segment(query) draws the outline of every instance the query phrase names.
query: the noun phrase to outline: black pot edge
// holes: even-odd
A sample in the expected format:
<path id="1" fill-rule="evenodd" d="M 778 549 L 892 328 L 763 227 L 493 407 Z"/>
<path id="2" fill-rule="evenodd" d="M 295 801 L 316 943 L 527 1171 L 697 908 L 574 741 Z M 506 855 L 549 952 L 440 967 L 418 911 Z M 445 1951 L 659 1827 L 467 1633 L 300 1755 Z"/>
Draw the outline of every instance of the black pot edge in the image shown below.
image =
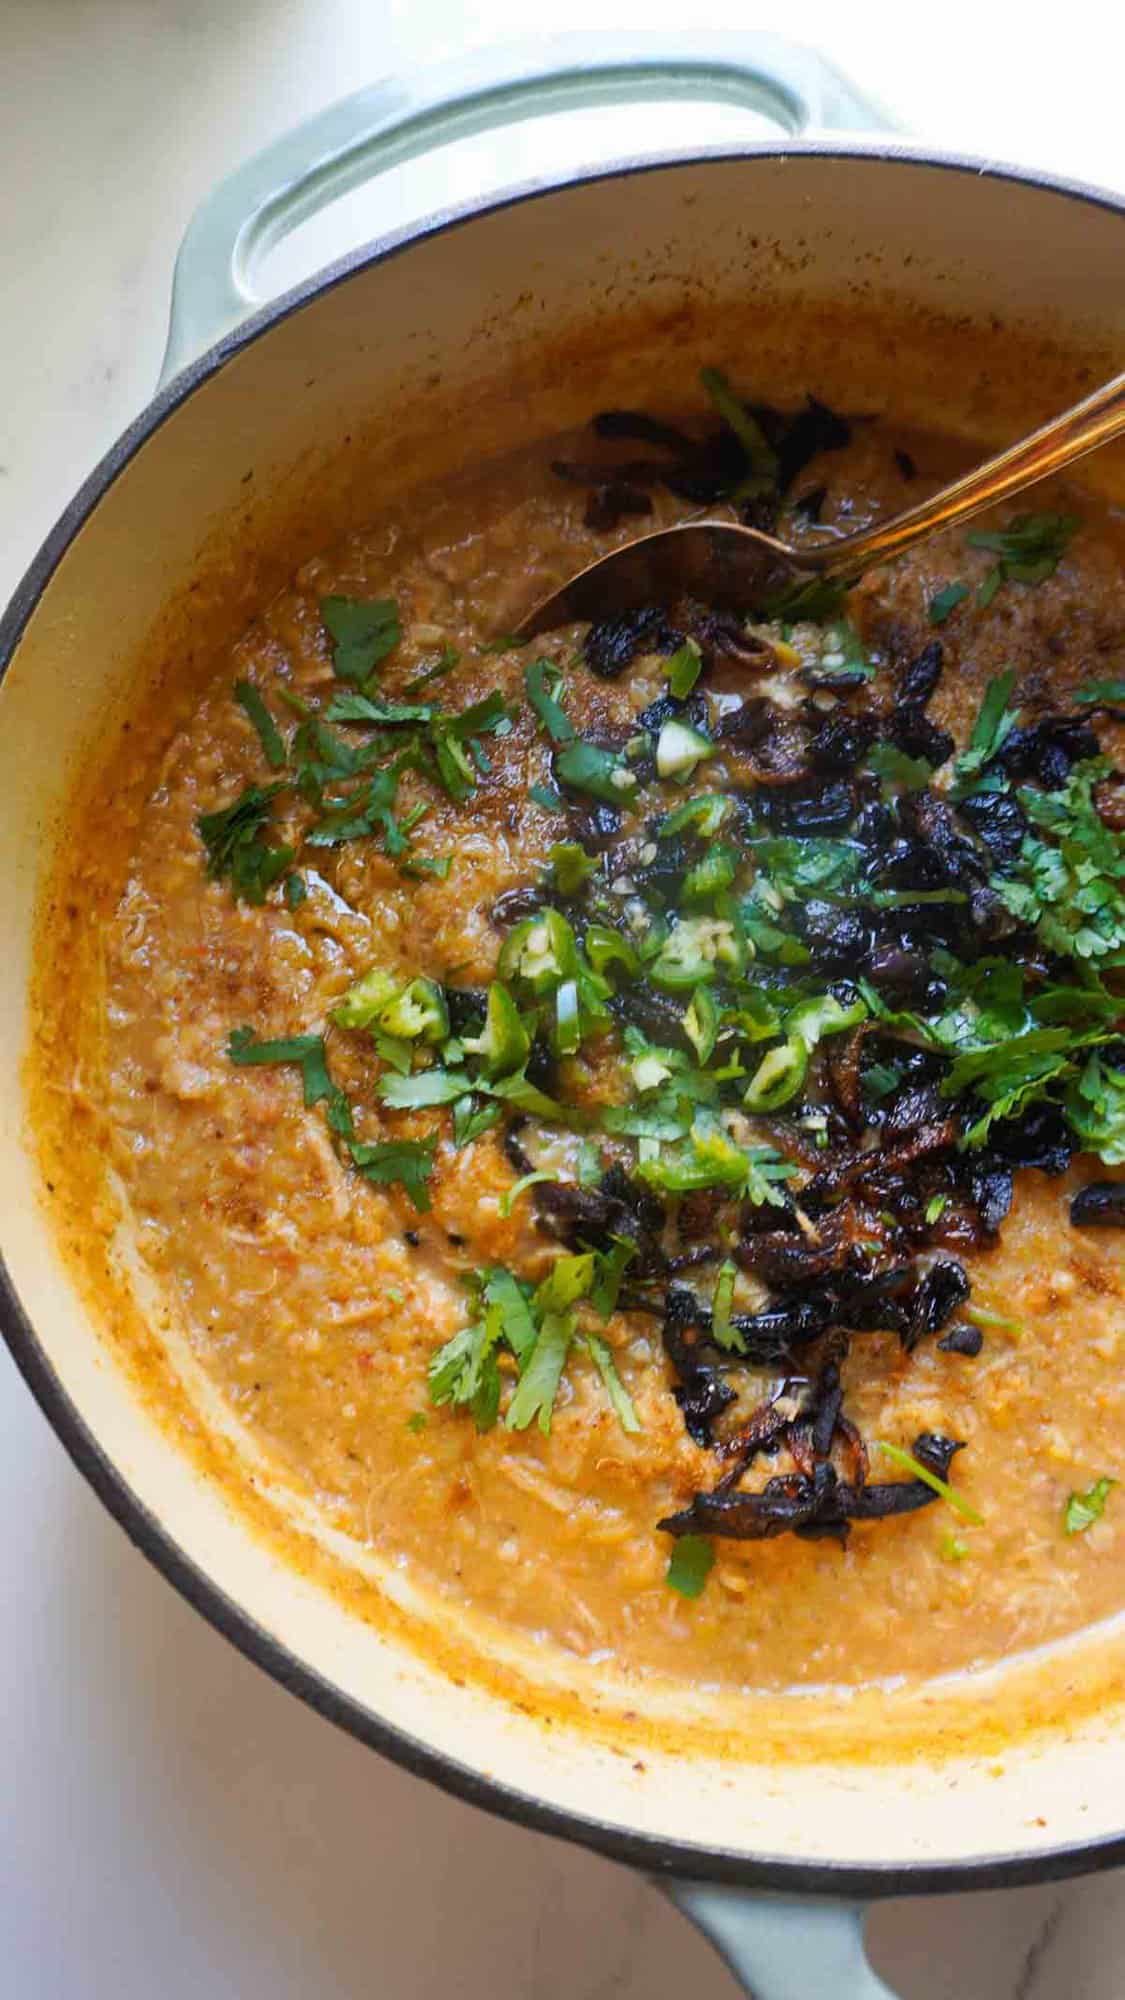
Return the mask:
<path id="1" fill-rule="evenodd" d="M 1072 1877 L 1125 1864 L 1125 1832 L 1088 1843 L 962 1862 L 862 1864 L 807 1862 L 683 1844 L 583 1817 L 501 1784 L 383 1721 L 305 1665 L 252 1619 L 188 1558 L 111 1462 L 62 1387 L 16 1293 L 5 1260 L 0 1256 L 0 1331 L 24 1380 L 72 1461 L 128 1537 L 173 1587 L 235 1648 L 328 1720 L 405 1769 L 464 1801 L 534 1830 L 574 1842 L 660 1878 L 680 1877 L 766 1891 L 864 1899 L 990 1889 Z M 69 546 L 100 501 L 142 446 L 200 385 L 273 326 L 368 265 L 385 261 L 418 241 L 470 222 L 483 213 L 513 206 L 573 186 L 683 166 L 788 156 L 879 160 L 1029 185 L 1125 216 L 1125 199 L 1101 188 L 1001 163 L 902 145 L 795 141 L 704 149 L 657 157 L 633 158 L 583 173 L 524 184 L 502 197 L 456 205 L 360 247 L 264 307 L 172 379 L 104 455 L 43 541 L 0 620 L 0 681 L 5 676 L 32 613 Z"/>

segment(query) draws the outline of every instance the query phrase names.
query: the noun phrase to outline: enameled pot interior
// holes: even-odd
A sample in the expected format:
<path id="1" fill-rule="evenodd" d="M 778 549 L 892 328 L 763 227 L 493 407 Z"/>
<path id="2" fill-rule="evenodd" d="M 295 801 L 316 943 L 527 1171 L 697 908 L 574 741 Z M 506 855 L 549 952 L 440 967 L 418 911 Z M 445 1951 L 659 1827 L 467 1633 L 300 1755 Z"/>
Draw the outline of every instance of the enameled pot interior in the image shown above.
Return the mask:
<path id="1" fill-rule="evenodd" d="M 299 562 L 365 516 L 373 492 L 410 483 L 589 417 L 591 404 L 689 389 L 700 360 L 753 359 L 764 393 L 781 400 L 815 392 L 946 424 L 991 441 L 1047 415 L 1120 362 L 1125 304 L 1119 280 L 1125 220 L 1113 203 L 953 165 L 798 149 L 631 170 L 523 198 L 392 246 L 295 299 L 168 392 L 100 469 L 47 548 L 6 620 L 0 770 L 3 806 L 2 1175 L 7 1332 L 18 1360 L 70 1449 L 136 1538 L 236 1641 L 357 1733 L 476 1797 L 655 1865 L 865 1887 L 893 1886 L 906 1866 L 933 1883 L 1005 1856 L 1008 1874 L 1079 1864 L 1059 1854 L 1121 1837 L 1125 1744 L 1108 1710 L 997 1753 L 966 1738 L 956 1691 L 934 1689 L 932 1719 L 946 1754 L 842 1764 L 785 1757 L 784 1729 L 772 1715 L 761 1760 L 683 1753 L 669 1725 L 639 1749 L 632 1725 L 607 1719 L 593 1737 L 570 1724 L 560 1677 L 552 1727 L 419 1655 L 408 1641 L 414 1608 L 403 1585 L 383 1618 L 322 1587 L 320 1558 L 295 1568 L 227 1502 L 221 1484 L 170 1441 L 92 1318 L 66 1260 L 29 1151 L 21 1078 L 36 905 L 71 778 L 116 719 L 141 663 L 208 661 Z M 1067 1656 L 1055 1672 L 1059 1713 L 1079 1715 L 1084 1661 Z M 1094 475 L 1114 492 L 1125 471 L 1110 455 Z M 218 1415 L 200 1410 L 223 1452 Z"/>

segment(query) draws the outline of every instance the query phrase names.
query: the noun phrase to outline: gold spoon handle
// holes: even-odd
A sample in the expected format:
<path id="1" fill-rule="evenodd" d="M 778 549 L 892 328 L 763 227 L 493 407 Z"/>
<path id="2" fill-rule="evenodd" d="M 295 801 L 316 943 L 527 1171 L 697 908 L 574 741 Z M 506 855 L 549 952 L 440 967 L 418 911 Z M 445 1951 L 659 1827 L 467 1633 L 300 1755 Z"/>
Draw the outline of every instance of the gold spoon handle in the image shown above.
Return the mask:
<path id="1" fill-rule="evenodd" d="M 792 561 L 801 568 L 829 574 L 848 574 L 898 555 L 940 529 L 965 520 L 1030 485 L 1057 472 L 1125 432 L 1125 377 L 1123 373 L 1034 433 L 952 483 L 921 504 L 869 529 L 829 545 L 793 551 Z"/>

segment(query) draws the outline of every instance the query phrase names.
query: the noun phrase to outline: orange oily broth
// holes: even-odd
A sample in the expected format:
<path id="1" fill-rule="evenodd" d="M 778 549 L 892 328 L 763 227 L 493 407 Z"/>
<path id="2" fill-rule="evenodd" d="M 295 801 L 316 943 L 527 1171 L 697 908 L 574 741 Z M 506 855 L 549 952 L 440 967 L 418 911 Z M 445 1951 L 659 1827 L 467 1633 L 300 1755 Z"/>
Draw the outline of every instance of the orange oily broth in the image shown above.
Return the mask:
<path id="1" fill-rule="evenodd" d="M 457 709 L 493 690 L 522 693 L 522 658 L 478 650 L 533 597 L 613 540 L 582 527 L 583 496 L 548 473 L 557 446 L 415 505 L 306 567 L 214 674 L 186 726 L 157 754 L 125 881 L 100 879 L 96 856 L 77 864 L 74 896 L 111 904 L 104 945 L 104 1039 L 84 1085 L 105 1115 L 113 1163 L 138 1222 L 143 1253 L 172 1297 L 200 1360 L 243 1419 L 334 1520 L 445 1596 L 575 1653 L 705 1686 L 771 1688 L 929 1676 L 1000 1658 L 1071 1632 L 1121 1607 L 1125 1527 L 1118 1507 L 1081 1538 L 1061 1532 L 1066 1493 L 1120 1467 L 1122 1325 L 1119 1238 L 1070 1229 L 1065 1184 L 1025 1172 L 999 1249 L 968 1259 L 975 1302 L 1020 1320 L 1020 1335 L 990 1331 L 975 1363 L 923 1346 L 909 1359 L 890 1336 L 858 1337 L 844 1371 L 848 1410 L 865 1435 L 908 1443 L 924 1428 L 965 1439 L 953 1476 L 986 1519 L 969 1528 L 942 1504 L 896 1522 L 856 1528 L 845 1552 L 828 1543 L 721 1544 L 705 1596 L 689 1606 L 664 1584 L 669 1545 L 654 1522 L 716 1476 L 715 1460 L 687 1439 L 652 1321 L 619 1317 L 608 1332 L 644 1430 L 624 1436 L 586 1359 L 572 1357 L 550 1432 L 478 1434 L 465 1415 L 427 1409 L 426 1362 L 465 1316 L 458 1273 L 495 1261 L 534 1275 L 552 1258 L 525 1196 L 506 1219 L 499 1204 L 514 1176 L 493 1133 L 457 1154 L 440 1144 L 431 1215 L 417 1216 L 401 1189 L 370 1188 L 340 1166 L 318 1111 L 305 1112 L 294 1071 L 232 1068 L 224 1050 L 231 1029 L 247 1022 L 263 1037 L 320 1029 L 333 1003 L 370 964 L 478 985 L 492 975 L 500 938 L 487 913 L 502 892 L 537 876 L 561 824 L 528 799 L 527 784 L 548 779 L 547 753 L 526 709 L 507 740 L 488 739 L 494 771 L 465 806 L 437 799 L 417 832 L 418 853 L 454 856 L 447 882 L 409 880 L 371 841 L 306 859 L 310 896 L 299 909 L 245 907 L 203 876 L 195 818 L 266 776 L 255 734 L 229 695 L 236 676 L 308 692 L 333 681 L 317 604 L 326 594 L 397 596 L 406 637 L 380 678 L 397 695 L 442 641 L 462 649 L 462 666 L 426 691 Z M 1014 664 L 1026 702 L 1122 671 L 1116 525 L 1083 497 L 1084 526 L 1052 580 L 1001 592 L 986 622 L 956 614 L 942 630 L 948 667 L 930 712 L 963 740 L 990 674 Z M 892 457 L 901 435 L 865 425 L 850 448 L 810 467 L 799 486 L 828 482 L 827 520 L 846 502 L 855 523 L 920 491 L 965 456 L 945 440 L 910 439 L 921 477 L 906 487 Z M 875 654 L 922 647 L 932 589 L 988 567 L 958 539 L 910 558 L 857 592 L 854 612 Z M 361 1105 L 360 1136 L 424 1135 L 446 1114 L 381 1114 L 373 1099 L 377 1067 L 357 1038 L 328 1031 L 332 1074 Z M 660 663 L 642 660 L 617 684 L 574 675 L 567 704 L 583 731 L 612 726 L 663 691 Z M 574 633 L 544 641 L 544 651 L 567 658 Z M 874 1454 L 872 1478 L 900 1476 Z M 657 518 L 674 518 L 675 503 L 657 496 Z"/>

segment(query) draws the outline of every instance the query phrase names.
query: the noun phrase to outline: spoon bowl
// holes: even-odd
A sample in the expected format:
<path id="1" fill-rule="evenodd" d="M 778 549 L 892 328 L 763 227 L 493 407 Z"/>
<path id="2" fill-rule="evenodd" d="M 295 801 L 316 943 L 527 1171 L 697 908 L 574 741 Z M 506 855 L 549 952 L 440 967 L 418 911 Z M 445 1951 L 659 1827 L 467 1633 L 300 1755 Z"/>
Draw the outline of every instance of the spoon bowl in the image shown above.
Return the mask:
<path id="1" fill-rule="evenodd" d="M 797 548 L 763 531 L 729 520 L 695 519 L 637 537 L 592 563 L 533 607 L 515 628 L 520 643 L 574 620 L 596 621 L 686 596 L 742 612 L 762 611 L 769 596 L 800 575 L 854 581 L 868 569 L 1032 486 L 1125 432 L 1125 377 L 1122 373 L 1057 418 L 911 508 L 858 533 Z"/>

